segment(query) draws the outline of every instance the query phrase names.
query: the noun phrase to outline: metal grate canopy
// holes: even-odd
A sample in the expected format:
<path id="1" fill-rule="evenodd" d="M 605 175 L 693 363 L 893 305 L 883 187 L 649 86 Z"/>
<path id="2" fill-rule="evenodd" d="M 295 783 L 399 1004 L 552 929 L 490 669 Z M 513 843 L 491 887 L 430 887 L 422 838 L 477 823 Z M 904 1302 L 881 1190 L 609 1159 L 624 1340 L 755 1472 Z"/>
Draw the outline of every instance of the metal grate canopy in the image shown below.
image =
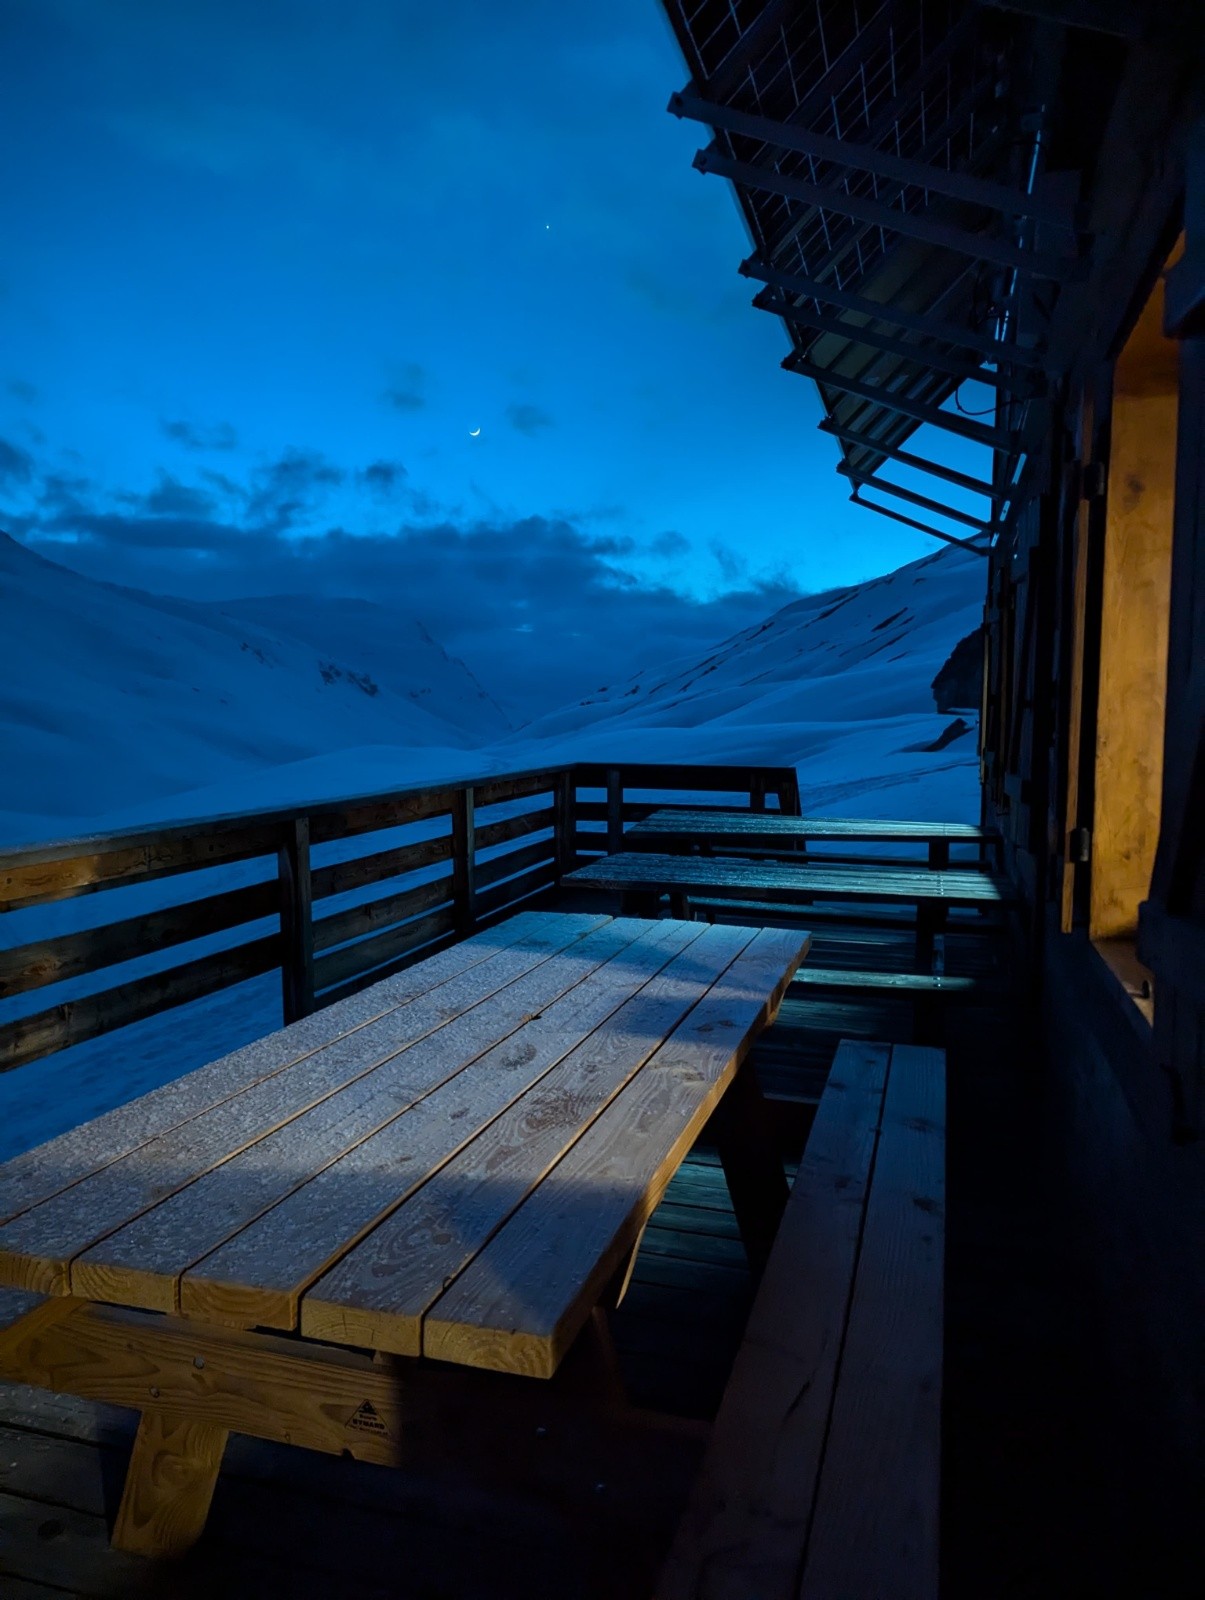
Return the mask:
<path id="1" fill-rule="evenodd" d="M 1035 19 L 960 0 L 663 0 L 692 78 L 669 109 L 712 130 L 694 165 L 732 182 L 753 243 L 740 270 L 760 285 L 753 304 L 782 318 L 793 347 L 782 365 L 816 382 L 854 500 L 927 533 L 985 548 L 1019 507 L 1050 376 L 1042 333 L 1059 294 L 1086 266 L 1069 186 L 1043 182 L 1049 75 L 1059 64 L 1035 57 Z M 926 423 L 992 450 L 995 465 L 989 482 L 907 449 L 912 434 Z M 937 484 L 931 496 L 891 481 L 894 465 L 930 474 Z M 975 515 L 941 497 L 947 486 L 977 497 Z M 923 521 L 933 514 L 959 526 L 957 535 Z M 969 381 L 979 385 L 968 404 L 960 392 Z"/>

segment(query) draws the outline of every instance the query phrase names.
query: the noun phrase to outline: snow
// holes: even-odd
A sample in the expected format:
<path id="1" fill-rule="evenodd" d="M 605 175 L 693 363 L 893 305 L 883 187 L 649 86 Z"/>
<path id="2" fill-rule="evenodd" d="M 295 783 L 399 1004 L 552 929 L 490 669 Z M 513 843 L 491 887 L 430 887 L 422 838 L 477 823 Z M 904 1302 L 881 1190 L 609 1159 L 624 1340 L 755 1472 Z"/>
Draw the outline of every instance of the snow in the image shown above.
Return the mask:
<path id="1" fill-rule="evenodd" d="M 795 765 L 807 813 L 975 821 L 979 805 L 975 709 L 939 715 L 929 686 L 956 643 L 982 621 L 985 566 L 975 554 L 949 548 L 874 581 L 800 600 L 698 658 L 658 667 L 514 730 L 467 664 L 450 657 L 420 625 L 368 602 L 286 596 L 215 604 L 171 600 L 96 582 L 36 556 L 0 534 L 0 733 L 8 758 L 0 769 L 0 845 L 387 791 L 400 786 L 587 760 Z M 0 1077 L 0 1160 L 164 1082 L 280 1024 L 279 980 L 269 974 Z M 138 913 L 262 876 L 265 864 L 249 863 L 9 914 L 0 921 L 0 944 L 9 946 Z M 260 930 L 245 929 L 0 1004 L 0 1021 L 136 977 Z M 324 848 L 317 860 L 389 846 L 384 834 Z"/>

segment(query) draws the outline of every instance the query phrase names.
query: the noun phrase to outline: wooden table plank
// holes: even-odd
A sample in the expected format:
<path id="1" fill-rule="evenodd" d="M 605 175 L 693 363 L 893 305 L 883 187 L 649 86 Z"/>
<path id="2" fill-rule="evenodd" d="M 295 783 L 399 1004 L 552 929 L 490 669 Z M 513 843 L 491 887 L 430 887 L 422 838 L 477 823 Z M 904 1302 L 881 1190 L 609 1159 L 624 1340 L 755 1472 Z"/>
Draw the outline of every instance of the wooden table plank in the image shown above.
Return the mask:
<path id="1" fill-rule="evenodd" d="M 0 1227 L 0 1281 L 46 1293 L 68 1293 L 70 1262 L 97 1241 L 241 1149 L 331 1095 L 346 1084 L 482 1001 L 582 937 L 581 924 L 551 921 L 427 992 L 421 992 L 364 1026 L 262 1078 L 203 1113 L 153 1139 Z"/>
<path id="2" fill-rule="evenodd" d="M 654 812 L 628 829 L 624 839 L 689 836 L 709 840 L 729 839 L 739 842 L 771 846 L 784 841 L 809 840 L 844 840 L 874 842 L 944 842 L 980 845 L 994 836 L 977 826 L 964 823 L 921 822 L 905 820 L 810 817 L 794 817 L 771 812 L 725 811 L 716 808 L 680 809 L 665 808 Z"/>
<path id="3" fill-rule="evenodd" d="M 945 904 L 991 905 L 1004 903 L 1016 897 L 1008 881 L 978 869 L 935 869 L 907 866 L 864 869 L 849 865 L 827 867 L 813 862 L 798 865 L 774 861 L 743 861 L 738 858 L 678 856 L 633 852 L 604 857 L 565 875 L 566 884 L 623 892 L 677 892 L 726 898 L 759 895 L 773 900 L 805 902 L 814 897 L 847 900 L 934 902 Z"/>
<path id="4" fill-rule="evenodd" d="M 704 1464 L 658 1588 L 658 1600 L 692 1600 L 704 1592 L 713 1600 L 795 1600 L 801 1551 L 806 1542 L 858 1253 L 891 1047 L 844 1040 L 837 1052 L 772 1255 L 722 1402 Z"/>
<path id="5" fill-rule="evenodd" d="M 413 1355 L 421 1352 L 421 1318 L 454 1274 L 459 1272 L 659 1046 L 673 1028 L 756 935 L 752 929 L 706 928 L 597 1031 L 570 1051 L 549 1074 L 507 1110 L 307 1294 L 302 1302 L 301 1331 L 308 1336 Z M 669 924 L 678 929 L 698 928 L 698 924 Z"/>
<path id="6" fill-rule="evenodd" d="M 181 1281 L 181 1310 L 199 1318 L 291 1329 L 296 1326 L 301 1293 L 519 1095 L 540 1079 L 573 1044 L 585 1037 L 699 933 L 694 924 L 642 924 L 640 936 L 565 995 L 547 1006 L 442 1088 L 346 1152 L 187 1271 Z"/>
<path id="7" fill-rule="evenodd" d="M 72 1293 L 84 1298 L 165 1311 L 177 1310 L 180 1275 L 267 1209 L 364 1139 L 420 1103 L 419 1121 L 439 1115 L 451 1091 L 460 1103 L 461 1121 L 453 1126 L 467 1137 L 474 1127 L 473 1091 L 484 1080 L 474 1071 L 462 1087 L 452 1081 L 536 1015 L 588 981 L 636 941 L 650 925 L 627 918 L 606 925 L 551 956 L 512 983 L 398 1053 L 145 1212 L 78 1257 L 71 1266 Z"/>
<path id="8" fill-rule="evenodd" d="M 267 1076 L 329 1044 L 339 1036 L 361 1028 L 435 985 L 449 980 L 522 940 L 536 938 L 549 925 L 548 913 L 527 912 L 442 952 L 421 964 L 245 1047 L 86 1123 L 0 1166 L 0 1221 L 6 1221 L 211 1108 Z M 574 924 L 582 936 L 607 920 L 600 916 L 581 916 Z"/>
<path id="9" fill-rule="evenodd" d="M 507 1371 L 550 1376 L 629 1252 L 671 1177 L 740 1065 L 757 1033 L 771 1020 L 809 941 L 798 930 L 761 930 L 664 1043 L 438 1301 L 423 1322 L 423 1352 L 432 1357 Z"/>
<path id="10" fill-rule="evenodd" d="M 858 1269 L 801 1589 L 802 1596 L 891 1595 L 893 1600 L 934 1600 L 938 1592 L 938 1531 L 943 1320 L 945 1072 L 942 1051 L 896 1045 L 892 1053 L 881 1132 Z"/>

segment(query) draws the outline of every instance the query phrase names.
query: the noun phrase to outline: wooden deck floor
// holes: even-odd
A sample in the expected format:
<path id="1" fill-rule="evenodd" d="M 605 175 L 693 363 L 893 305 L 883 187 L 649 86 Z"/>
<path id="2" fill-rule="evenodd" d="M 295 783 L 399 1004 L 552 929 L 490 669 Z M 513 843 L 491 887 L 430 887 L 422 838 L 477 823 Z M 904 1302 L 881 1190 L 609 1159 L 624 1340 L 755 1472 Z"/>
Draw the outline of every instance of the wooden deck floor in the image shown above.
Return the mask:
<path id="1" fill-rule="evenodd" d="M 572 1490 L 556 1481 L 520 1488 L 503 1459 L 480 1459 L 457 1470 L 395 1472 L 232 1437 L 207 1532 L 195 1552 L 177 1568 L 152 1567 L 107 1547 L 132 1433 L 132 1415 L 0 1385 L 0 1593 L 8 1600 L 54 1595 L 121 1596 L 387 1596 L 418 1600 L 638 1599 L 648 1593 L 696 1458 L 696 1445 L 684 1443 L 678 1476 L 653 1503 L 625 1491 L 621 1476 Z M 1039 1075 L 1022 1008 L 987 1011 L 967 1006 L 950 1017 L 950 1133 L 943 1518 L 944 1600 L 1173 1594 L 1125 1587 L 1124 1520 L 1114 1505 L 1120 1484 L 1102 1472 L 1103 1442 L 1077 1291 L 1037 1140 Z M 752 1288 L 715 1153 L 702 1148 L 685 1163 L 646 1233 L 630 1292 L 613 1323 L 628 1392 L 636 1403 L 689 1418 L 708 1418 L 716 1407 L 747 1314 Z M 793 1103 L 792 1129 L 802 1138 L 840 1037 L 908 1040 L 912 1006 L 895 996 L 845 998 L 792 992 L 754 1055 L 766 1091 Z M 900 970 L 911 960 L 907 933 L 829 926 L 815 938 L 810 964 Z M 954 933 L 948 940 L 947 971 L 975 972 L 993 959 L 989 945 Z"/>

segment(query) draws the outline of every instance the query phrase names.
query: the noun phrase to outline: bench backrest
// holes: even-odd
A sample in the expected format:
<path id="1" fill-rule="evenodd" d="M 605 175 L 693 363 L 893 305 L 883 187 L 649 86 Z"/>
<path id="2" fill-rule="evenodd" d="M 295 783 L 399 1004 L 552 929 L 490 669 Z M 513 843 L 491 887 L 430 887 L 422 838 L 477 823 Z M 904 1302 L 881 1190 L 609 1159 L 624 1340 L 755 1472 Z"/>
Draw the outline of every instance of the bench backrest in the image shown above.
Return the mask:
<path id="1" fill-rule="evenodd" d="M 657 1590 L 660 1600 L 864 1600 L 935 1600 L 937 1589 L 944 1230 L 945 1058 L 939 1049 L 843 1041 L 836 1058 L 722 1404 L 698 1483 Z"/>

